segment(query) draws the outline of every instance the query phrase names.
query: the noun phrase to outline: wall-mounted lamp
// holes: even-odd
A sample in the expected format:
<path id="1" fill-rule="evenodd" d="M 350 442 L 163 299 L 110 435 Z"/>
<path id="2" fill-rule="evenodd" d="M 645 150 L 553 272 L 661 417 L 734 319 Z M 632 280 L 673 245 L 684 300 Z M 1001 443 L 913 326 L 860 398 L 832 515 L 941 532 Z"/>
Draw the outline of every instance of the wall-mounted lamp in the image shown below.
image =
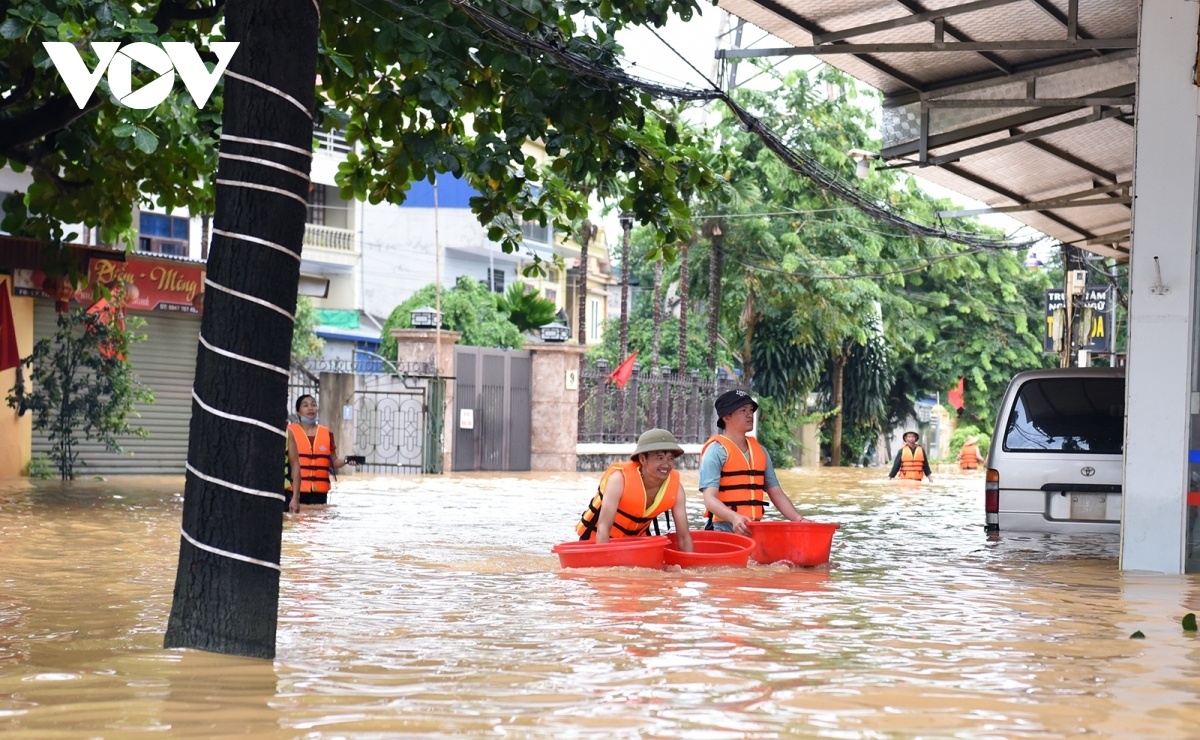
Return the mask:
<path id="1" fill-rule="evenodd" d="M 871 173 L 870 160 L 881 158 L 879 154 L 860 149 L 855 148 L 850 150 L 846 153 L 848 157 L 856 161 L 855 174 L 857 178 L 862 179 L 869 177 Z"/>

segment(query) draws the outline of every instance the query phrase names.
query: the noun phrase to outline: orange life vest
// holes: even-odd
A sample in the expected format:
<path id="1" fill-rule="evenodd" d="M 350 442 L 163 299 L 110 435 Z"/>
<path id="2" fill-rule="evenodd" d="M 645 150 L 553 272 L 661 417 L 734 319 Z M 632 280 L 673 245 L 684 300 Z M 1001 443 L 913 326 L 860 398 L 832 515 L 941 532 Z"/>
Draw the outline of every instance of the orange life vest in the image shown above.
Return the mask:
<path id="1" fill-rule="evenodd" d="M 977 468 L 980 461 L 980 457 L 978 451 L 978 447 L 976 443 L 964 444 L 961 451 L 960 466 L 963 469 L 973 469 Z"/>
<path id="2" fill-rule="evenodd" d="M 679 471 L 672 471 L 665 484 L 666 490 L 647 508 L 647 493 L 640 474 L 640 464 L 635 461 L 612 464 L 602 476 L 597 492 L 582 515 L 576 527 L 580 540 L 592 539 L 598 524 L 605 488 L 613 473 L 620 471 L 624 477 L 624 487 L 616 516 L 610 532 L 610 538 L 639 536 L 647 532 L 651 524 L 658 515 L 670 511 L 675 504 L 680 486 Z"/>
<path id="3" fill-rule="evenodd" d="M 900 450 L 901 465 L 897 476 L 902 479 L 920 480 L 924 478 L 924 470 L 925 454 L 923 448 L 918 445 L 915 449 L 905 445 Z"/>
<path id="4" fill-rule="evenodd" d="M 332 463 L 332 442 L 329 428 L 319 425 L 312 443 L 301 425 L 297 423 L 289 423 L 288 428 L 297 450 L 301 480 L 300 493 L 327 493 L 330 489 L 330 467 Z M 293 491 L 290 477 L 290 461 L 284 490 Z"/>
<path id="5" fill-rule="evenodd" d="M 701 459 L 710 445 L 719 442 L 726 450 L 727 456 L 721 471 L 718 492 L 718 499 L 733 510 L 748 517 L 753 521 L 761 521 L 763 517 L 763 507 L 770 505 L 765 496 L 765 478 L 767 453 L 754 437 L 746 437 L 750 453 L 749 460 L 733 441 L 721 435 L 715 435 L 706 442 L 701 452 Z M 705 514 L 711 524 L 714 514 L 706 510 Z"/>

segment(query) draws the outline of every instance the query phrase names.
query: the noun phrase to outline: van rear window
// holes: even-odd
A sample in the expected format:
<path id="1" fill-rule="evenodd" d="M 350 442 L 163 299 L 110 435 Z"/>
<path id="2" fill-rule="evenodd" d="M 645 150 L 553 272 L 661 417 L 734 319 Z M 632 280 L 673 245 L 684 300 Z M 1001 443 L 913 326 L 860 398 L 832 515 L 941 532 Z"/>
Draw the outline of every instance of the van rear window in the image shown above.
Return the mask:
<path id="1" fill-rule="evenodd" d="M 1125 383 L 1122 378 L 1064 378 L 1058 379 L 1031 380 L 1021 387 L 1005 428 L 1004 449 L 1012 451 L 1044 451 L 1101 454 L 1122 454 L 1123 448 Z"/>

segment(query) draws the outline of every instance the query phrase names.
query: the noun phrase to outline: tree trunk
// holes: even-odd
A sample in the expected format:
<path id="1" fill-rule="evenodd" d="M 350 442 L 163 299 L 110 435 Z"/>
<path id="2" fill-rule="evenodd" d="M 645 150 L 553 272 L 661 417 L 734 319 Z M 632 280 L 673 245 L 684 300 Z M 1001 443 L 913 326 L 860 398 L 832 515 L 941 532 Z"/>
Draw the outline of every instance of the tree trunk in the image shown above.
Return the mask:
<path id="1" fill-rule="evenodd" d="M 679 281 L 680 309 L 679 341 L 677 378 L 681 381 L 687 377 L 688 367 L 688 322 L 689 300 L 689 256 L 690 242 L 683 242 L 680 246 L 680 276 Z M 677 404 L 677 412 L 674 427 L 677 434 L 682 434 L 684 430 L 685 403 L 681 402 Z"/>
<path id="2" fill-rule="evenodd" d="M 211 238 L 211 218 L 209 214 L 202 214 L 201 219 L 201 249 L 200 260 L 207 260 L 209 253 L 209 249 Z"/>
<path id="3" fill-rule="evenodd" d="M 708 225 L 708 232 L 710 240 L 709 283 L 709 297 L 708 302 L 709 308 L 707 341 L 709 349 L 708 365 L 715 373 L 717 368 L 717 351 L 719 320 L 721 305 L 721 284 L 724 234 L 719 221 L 710 221 Z"/>
<path id="4" fill-rule="evenodd" d="M 629 305 L 629 292 L 630 286 L 629 275 L 631 267 L 630 262 L 631 230 L 633 222 L 631 214 L 622 214 L 623 236 L 621 258 L 621 306 L 619 334 L 620 346 L 618 362 L 624 361 L 628 352 Z"/>
<path id="5" fill-rule="evenodd" d="M 833 403 L 837 411 L 833 418 L 833 425 L 831 437 L 831 465 L 838 468 L 841 464 L 842 440 L 844 415 L 843 402 L 843 387 L 844 371 L 849 353 L 839 353 L 833 357 L 832 378 Z"/>
<path id="6" fill-rule="evenodd" d="M 631 267 L 630 260 L 631 233 L 633 225 L 633 215 L 627 212 L 621 214 L 621 221 L 623 230 L 621 260 L 621 296 L 619 338 L 620 346 L 617 360 L 618 364 L 626 359 L 628 352 L 629 309 L 629 292 L 630 284 L 629 275 Z M 625 429 L 625 414 L 626 394 L 624 389 L 618 389 L 617 404 L 617 427 L 622 433 Z"/>
<path id="7" fill-rule="evenodd" d="M 595 230 L 590 221 L 585 220 L 581 226 L 580 233 L 581 250 L 577 292 L 578 327 L 577 338 L 579 345 L 586 347 L 587 341 L 586 329 L 587 319 L 586 309 L 588 288 L 587 284 L 588 270 L 588 247 Z M 585 409 L 587 397 L 587 388 L 583 380 L 583 375 L 586 368 L 586 352 L 579 354 L 578 381 L 577 435 L 583 431 L 585 424 Z"/>
<path id="8" fill-rule="evenodd" d="M 662 280 L 664 265 L 661 249 L 655 267 L 655 279 L 653 299 L 652 355 L 651 360 L 651 384 L 650 404 L 655 427 L 662 426 L 659 416 L 658 400 L 661 387 L 660 360 L 661 326 L 663 318 L 662 303 Z"/>
<path id="9" fill-rule="evenodd" d="M 753 337 L 759 316 L 755 307 L 756 302 L 754 293 L 752 289 L 747 292 L 746 302 L 739 323 L 744 330 L 744 339 L 742 357 L 743 375 L 741 384 L 748 388 L 752 380 L 754 373 L 752 357 Z"/>
<path id="10" fill-rule="evenodd" d="M 205 307 L 196 367 L 178 572 L 164 645 L 271 659 L 275 654 L 281 550 L 282 464 L 285 458 L 287 384 L 311 158 L 319 18 L 312 0 L 229 0 L 225 17 L 227 39 L 242 42 L 225 77 L 224 134 L 294 147 L 304 154 L 274 146 L 223 140 L 221 150 L 276 162 L 301 174 L 239 160 L 221 159 L 217 175 L 214 239 L 207 267 Z M 286 97 L 238 78 L 249 78 L 285 93 Z"/>
<path id="11" fill-rule="evenodd" d="M 688 337 L 687 327 L 689 302 L 689 269 L 688 258 L 690 246 L 690 242 L 683 242 L 680 246 L 680 275 L 679 279 L 680 313 L 678 363 L 678 370 L 681 377 L 687 373 Z"/>

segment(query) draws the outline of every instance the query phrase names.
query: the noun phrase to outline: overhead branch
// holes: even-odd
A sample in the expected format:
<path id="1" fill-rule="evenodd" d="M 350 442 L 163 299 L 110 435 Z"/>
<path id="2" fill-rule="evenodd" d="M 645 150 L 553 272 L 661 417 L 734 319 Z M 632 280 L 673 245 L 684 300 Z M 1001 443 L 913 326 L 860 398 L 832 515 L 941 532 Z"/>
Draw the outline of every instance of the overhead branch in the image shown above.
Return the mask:
<path id="1" fill-rule="evenodd" d="M 212 6 L 204 6 L 197 8 L 189 8 L 187 0 L 180 2 L 173 0 L 163 0 L 151 20 L 160 34 L 167 33 L 176 21 L 188 21 L 205 20 L 215 18 L 223 8 L 225 0 L 213 0 Z"/>

